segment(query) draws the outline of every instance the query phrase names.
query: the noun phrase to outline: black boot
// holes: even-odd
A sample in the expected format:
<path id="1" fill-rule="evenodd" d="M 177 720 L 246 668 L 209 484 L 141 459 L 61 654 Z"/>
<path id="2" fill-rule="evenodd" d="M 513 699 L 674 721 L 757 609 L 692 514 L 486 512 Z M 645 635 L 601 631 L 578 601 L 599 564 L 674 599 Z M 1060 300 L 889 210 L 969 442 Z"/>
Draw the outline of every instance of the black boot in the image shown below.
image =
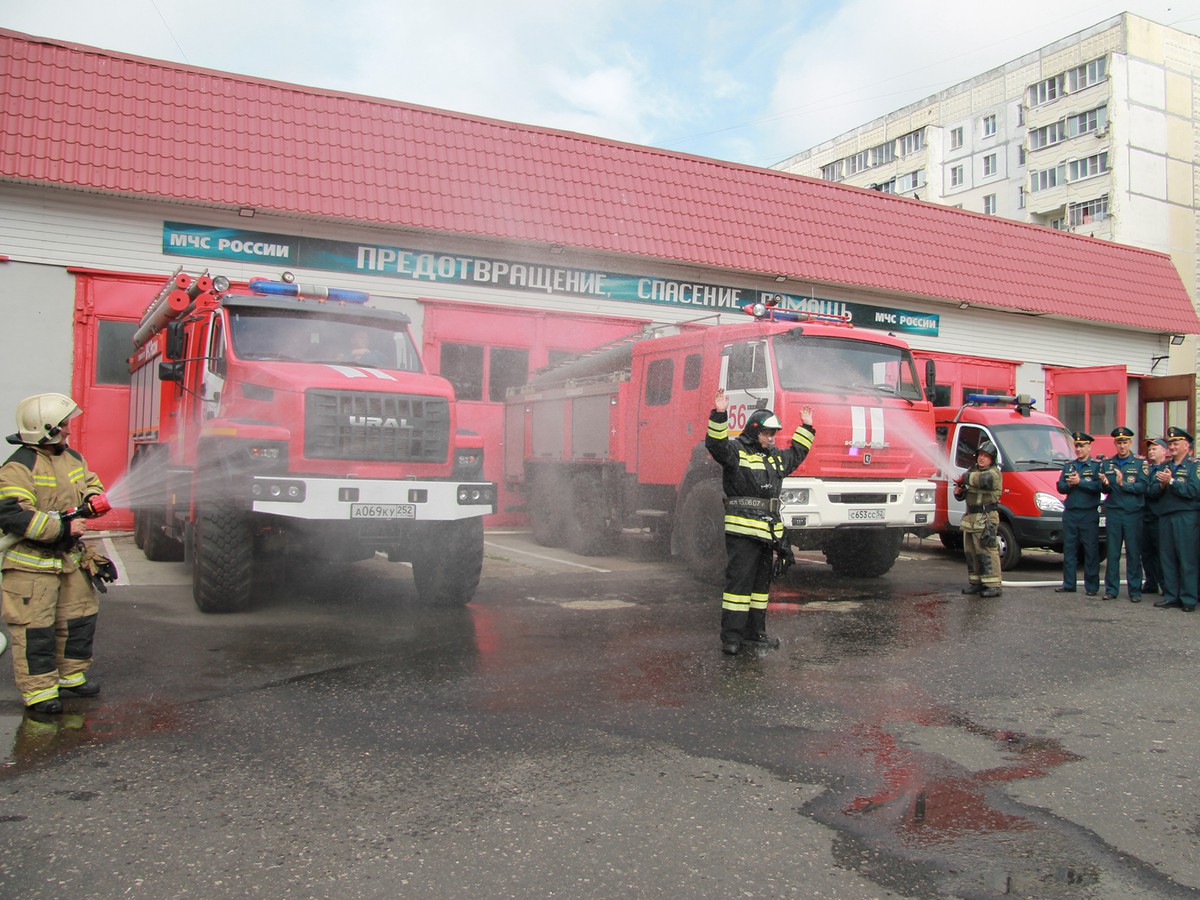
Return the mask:
<path id="1" fill-rule="evenodd" d="M 63 711 L 63 707 L 59 698 L 50 698 L 27 706 L 26 711 L 41 714 L 61 714 Z"/>
<path id="2" fill-rule="evenodd" d="M 86 680 L 82 683 L 74 686 L 59 685 L 60 693 L 65 692 L 74 696 L 90 698 L 98 696 L 101 691 L 101 687 L 98 683 Z"/>
<path id="3" fill-rule="evenodd" d="M 962 589 L 962 594 L 967 595 L 971 595 L 980 594 L 982 588 L 981 584 L 976 583 L 972 583 L 967 587 Z"/>

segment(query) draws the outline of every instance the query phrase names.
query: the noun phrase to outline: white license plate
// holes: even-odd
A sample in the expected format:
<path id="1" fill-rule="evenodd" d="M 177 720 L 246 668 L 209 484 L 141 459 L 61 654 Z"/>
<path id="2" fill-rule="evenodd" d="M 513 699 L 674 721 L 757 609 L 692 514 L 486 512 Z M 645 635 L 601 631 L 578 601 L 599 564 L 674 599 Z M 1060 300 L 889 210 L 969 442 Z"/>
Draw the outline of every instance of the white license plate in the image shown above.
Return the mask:
<path id="1" fill-rule="evenodd" d="M 848 519 L 851 521 L 882 521 L 886 518 L 884 509 L 853 509 L 849 511 Z"/>
<path id="2" fill-rule="evenodd" d="M 353 503 L 350 507 L 350 518 L 388 519 L 416 519 L 416 507 L 411 504 L 375 504 Z"/>

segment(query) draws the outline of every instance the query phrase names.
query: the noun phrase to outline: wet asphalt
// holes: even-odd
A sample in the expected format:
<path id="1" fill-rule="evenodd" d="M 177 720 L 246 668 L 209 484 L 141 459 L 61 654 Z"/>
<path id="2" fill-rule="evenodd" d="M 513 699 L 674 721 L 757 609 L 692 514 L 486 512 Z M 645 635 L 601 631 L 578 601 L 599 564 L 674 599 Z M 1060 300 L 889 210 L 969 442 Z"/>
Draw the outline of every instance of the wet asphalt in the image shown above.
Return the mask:
<path id="1" fill-rule="evenodd" d="M 67 699 L 60 718 L 22 716 L 6 657 L 0 670 L 0 897 L 984 897 L 1093 898 L 1178 897 L 1200 895 L 1199 617 L 1121 600 L 1107 602 L 1025 585 L 1058 582 L 1061 556 L 1034 554 L 1006 578 L 1003 598 L 963 598 L 963 563 L 934 541 L 909 541 L 897 566 L 882 579 L 840 579 L 809 553 L 776 590 L 768 621 L 782 648 L 724 657 L 717 641 L 720 585 L 702 585 L 668 561 L 579 557 L 534 545 L 526 534 L 491 531 L 481 590 L 465 609 L 432 609 L 417 602 L 409 569 L 380 559 L 348 566 L 298 565 L 273 574 L 254 610 L 244 614 L 208 617 L 194 609 L 186 567 L 142 560 L 127 534 L 108 537 L 124 576 L 104 597 L 93 676 L 104 684 L 99 700 Z"/>

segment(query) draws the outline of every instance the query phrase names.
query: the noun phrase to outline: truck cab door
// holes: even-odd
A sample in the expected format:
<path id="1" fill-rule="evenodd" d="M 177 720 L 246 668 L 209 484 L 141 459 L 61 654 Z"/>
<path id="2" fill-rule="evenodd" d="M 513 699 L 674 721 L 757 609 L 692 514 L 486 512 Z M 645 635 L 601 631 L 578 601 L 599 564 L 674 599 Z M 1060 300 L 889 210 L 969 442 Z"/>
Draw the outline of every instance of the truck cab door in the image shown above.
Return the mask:
<path id="1" fill-rule="evenodd" d="M 214 313 L 205 346 L 201 352 L 205 357 L 201 362 L 202 367 L 199 393 L 202 421 L 218 417 L 221 413 L 221 401 L 224 386 L 226 367 L 223 320 L 219 313 Z"/>
<path id="2" fill-rule="evenodd" d="M 947 511 L 949 525 L 958 528 L 965 513 L 965 501 L 954 498 L 953 484 L 961 475 L 975 463 L 977 447 L 984 441 L 996 442 L 987 429 L 975 424 L 958 423 L 949 450 L 948 456 L 950 467 L 948 474 L 950 484 L 947 493 Z M 1001 459 L 996 459 L 998 465 Z"/>
<path id="3" fill-rule="evenodd" d="M 742 432 L 749 415 L 759 408 L 765 407 L 775 409 L 776 383 L 768 352 L 768 343 L 764 340 L 751 340 L 728 345 L 722 349 L 722 355 L 719 386 L 725 389 L 729 402 L 729 425 L 731 436 Z"/>
<path id="4" fill-rule="evenodd" d="M 631 389 L 639 393 L 633 400 L 637 409 L 636 433 L 629 437 L 637 443 L 632 455 L 637 459 L 637 479 L 640 484 L 678 484 L 682 479 L 698 427 L 684 399 L 683 378 L 684 362 L 678 353 L 672 351 L 659 354 L 646 354 L 634 362 L 641 372 L 632 380 Z"/>

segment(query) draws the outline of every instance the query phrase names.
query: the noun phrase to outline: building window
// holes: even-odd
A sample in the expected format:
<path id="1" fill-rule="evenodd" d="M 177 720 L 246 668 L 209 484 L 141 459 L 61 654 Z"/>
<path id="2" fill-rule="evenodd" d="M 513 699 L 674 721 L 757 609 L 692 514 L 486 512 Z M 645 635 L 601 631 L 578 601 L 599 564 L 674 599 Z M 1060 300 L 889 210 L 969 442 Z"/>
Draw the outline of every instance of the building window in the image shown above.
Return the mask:
<path id="1" fill-rule="evenodd" d="M 961 126 L 951 129 L 950 134 L 950 141 L 951 149 L 959 149 L 963 146 L 964 136 L 964 130 Z"/>
<path id="2" fill-rule="evenodd" d="M 869 167 L 869 151 L 864 150 L 847 159 L 847 174 L 852 175 L 865 170 Z"/>
<path id="3" fill-rule="evenodd" d="M 484 373 L 484 350 L 483 346 L 452 343 L 443 343 L 440 350 L 440 362 L 441 374 L 450 381 L 454 388 L 456 399 L 467 401 L 481 401 L 483 397 Z"/>
<path id="4" fill-rule="evenodd" d="M 895 142 L 893 141 L 872 148 L 870 152 L 871 156 L 871 166 L 873 167 L 894 161 L 895 157 Z"/>
<path id="5" fill-rule="evenodd" d="M 1026 150 L 1024 145 L 1018 146 L 1018 166 L 1026 166 Z"/>
<path id="6" fill-rule="evenodd" d="M 983 137 L 996 136 L 997 126 L 996 116 L 993 114 L 983 117 L 982 121 Z"/>
<path id="7" fill-rule="evenodd" d="M 1071 203 L 1068 207 L 1068 223 L 1073 227 L 1089 224 L 1107 219 L 1109 212 L 1109 199 L 1107 194 L 1101 197 L 1081 203 Z"/>
<path id="8" fill-rule="evenodd" d="M 1017 108 L 1018 114 L 1018 120 L 1017 122 L 1018 126 L 1025 126 L 1025 108 L 1023 104 L 1018 104 Z"/>
<path id="9" fill-rule="evenodd" d="M 843 179 L 842 171 L 843 167 L 843 160 L 838 160 L 822 167 L 821 172 L 821 178 L 828 181 L 840 182 Z"/>
<path id="10" fill-rule="evenodd" d="M 986 155 L 983 159 L 983 174 L 985 177 L 995 175 L 997 172 L 997 154 L 993 153 Z"/>
<path id="11" fill-rule="evenodd" d="M 988 215 L 995 215 L 997 211 L 996 194 L 990 194 L 983 197 L 983 212 Z"/>
<path id="12" fill-rule="evenodd" d="M 1066 182 L 1066 164 L 1030 173 L 1030 192 L 1035 193 L 1056 187 Z"/>
<path id="13" fill-rule="evenodd" d="M 884 193 L 892 194 L 896 193 L 896 186 L 897 182 L 895 178 L 888 180 L 888 181 L 871 185 L 871 189 Z"/>
<path id="14" fill-rule="evenodd" d="M 1108 172 L 1108 152 L 1104 152 L 1081 159 L 1069 161 L 1069 181 L 1075 181 L 1095 176 Z"/>
<path id="15" fill-rule="evenodd" d="M 1107 126 L 1107 114 L 1106 107 L 1100 107 L 1089 111 L 1068 117 L 1065 123 L 1066 136 L 1072 137 L 1091 132 L 1102 132 Z"/>
<path id="16" fill-rule="evenodd" d="M 139 323 L 100 319 L 97 334 L 97 348 L 94 378 L 96 384 L 110 384 L 128 386 L 130 381 L 130 368 L 128 360 L 133 343 L 133 337 L 139 327 Z"/>
<path id="17" fill-rule="evenodd" d="M 1063 92 L 1063 75 L 1058 75 L 1029 86 L 1029 105 L 1032 107 L 1040 105 L 1056 100 Z"/>
<path id="18" fill-rule="evenodd" d="M 963 184 L 964 166 L 960 164 L 952 167 L 950 170 L 950 181 L 951 187 L 961 186 Z"/>
<path id="19" fill-rule="evenodd" d="M 1067 87 L 1070 92 L 1082 90 L 1099 82 L 1106 77 L 1106 59 L 1102 57 L 1067 71 Z"/>
<path id="20" fill-rule="evenodd" d="M 529 362 L 529 349 L 517 348 L 491 347 L 489 353 L 488 399 L 492 402 L 504 402 L 509 389 L 523 386 L 528 382 Z"/>
<path id="21" fill-rule="evenodd" d="M 1019 186 L 1018 207 L 1020 209 L 1026 209 L 1026 201 L 1027 193 L 1024 185 Z"/>
<path id="22" fill-rule="evenodd" d="M 902 194 L 910 192 L 922 187 L 925 185 L 925 172 L 923 168 L 914 172 L 900 176 L 896 180 L 896 192 Z"/>
<path id="23" fill-rule="evenodd" d="M 900 156 L 906 156 L 924 149 L 924 128 L 910 133 L 897 138 L 898 150 Z"/>
<path id="24" fill-rule="evenodd" d="M 1032 151 L 1061 142 L 1065 138 L 1064 123 L 1061 120 L 1033 130 L 1029 132 L 1029 146 Z"/>

